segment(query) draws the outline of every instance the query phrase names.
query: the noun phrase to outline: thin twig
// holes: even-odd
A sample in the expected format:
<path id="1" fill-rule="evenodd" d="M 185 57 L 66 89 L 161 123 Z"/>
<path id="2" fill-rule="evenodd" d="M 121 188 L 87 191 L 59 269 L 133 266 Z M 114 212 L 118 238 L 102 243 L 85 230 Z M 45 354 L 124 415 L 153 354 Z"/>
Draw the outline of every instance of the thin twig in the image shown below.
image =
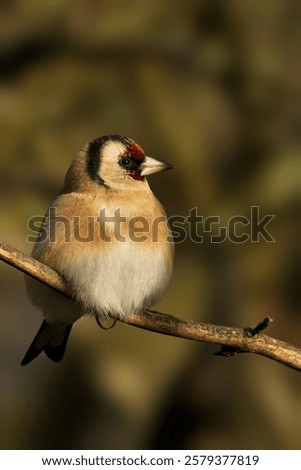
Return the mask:
<path id="1" fill-rule="evenodd" d="M 174 316 L 145 309 L 143 313 L 129 315 L 123 322 L 133 326 L 167 335 L 220 345 L 222 349 L 216 354 L 226 356 L 232 356 L 246 351 L 264 356 L 279 362 L 297 370 L 301 370 L 301 349 L 282 341 L 260 333 L 268 326 L 271 320 L 267 317 L 253 327 L 241 328 L 228 327 L 182 320 Z M 65 283 L 58 273 L 49 267 L 0 241 L 0 259 L 68 297 L 73 297 L 72 291 Z"/>

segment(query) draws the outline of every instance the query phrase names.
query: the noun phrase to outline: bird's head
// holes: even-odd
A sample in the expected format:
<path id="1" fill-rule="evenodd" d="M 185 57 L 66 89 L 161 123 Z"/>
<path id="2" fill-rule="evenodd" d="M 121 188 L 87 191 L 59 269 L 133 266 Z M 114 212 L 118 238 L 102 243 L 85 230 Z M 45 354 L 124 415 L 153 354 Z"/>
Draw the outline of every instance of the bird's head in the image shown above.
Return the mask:
<path id="1" fill-rule="evenodd" d="M 99 187 L 104 187 L 119 190 L 142 189 L 143 185 L 147 187 L 146 177 L 155 173 L 174 168 L 171 164 L 146 156 L 140 145 L 130 138 L 117 135 L 108 135 L 96 139 L 88 143 L 73 161 L 66 175 L 63 187 L 61 193 L 78 192 L 94 192 Z"/>
<path id="2" fill-rule="evenodd" d="M 136 142 L 129 138 L 116 135 L 111 135 L 96 139 L 89 143 L 86 148 L 86 166 L 89 177 L 97 183 L 102 184 L 112 188 L 126 189 L 145 182 L 145 177 L 154 173 L 173 168 L 173 166 L 169 164 L 150 157 L 146 156 L 142 148 Z"/>

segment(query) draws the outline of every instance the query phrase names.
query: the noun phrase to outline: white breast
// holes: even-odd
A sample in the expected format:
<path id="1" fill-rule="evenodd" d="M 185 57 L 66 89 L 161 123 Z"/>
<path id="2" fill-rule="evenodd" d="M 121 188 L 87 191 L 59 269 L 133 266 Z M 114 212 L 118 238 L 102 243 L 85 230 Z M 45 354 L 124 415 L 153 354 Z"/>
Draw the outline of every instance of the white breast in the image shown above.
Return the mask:
<path id="1" fill-rule="evenodd" d="M 160 299 L 166 290 L 170 280 L 172 267 L 167 255 L 166 249 L 170 250 L 170 247 L 164 248 L 144 246 L 132 241 L 115 243 L 111 248 L 100 253 L 96 251 L 77 256 L 69 267 L 68 274 L 69 280 L 77 293 L 77 299 L 84 305 L 87 310 L 100 313 L 105 316 L 109 314 L 121 318 L 133 313 L 138 313 Z"/>

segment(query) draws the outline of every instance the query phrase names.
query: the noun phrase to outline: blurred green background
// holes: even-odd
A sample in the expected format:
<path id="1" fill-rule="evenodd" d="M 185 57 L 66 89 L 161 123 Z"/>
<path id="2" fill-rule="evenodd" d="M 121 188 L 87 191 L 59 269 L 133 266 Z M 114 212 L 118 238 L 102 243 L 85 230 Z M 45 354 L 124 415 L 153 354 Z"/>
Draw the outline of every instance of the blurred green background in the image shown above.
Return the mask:
<path id="1" fill-rule="evenodd" d="M 297 47 L 299 2 L 295 0 L 185 0 L 115 0 L 49 0 L 39 1 L 7 0 L 0 4 L 1 70 L 1 150 L 0 185 L 1 196 L 0 239 L 29 254 L 27 220 L 34 215 L 43 215 L 59 189 L 71 159 L 88 140 L 110 133 L 127 135 L 138 141 L 149 155 L 174 163 L 178 170 L 151 177 L 149 182 L 170 215 L 185 215 L 195 205 L 202 216 L 219 215 L 225 224 L 234 214 L 249 216 L 251 205 L 259 205 L 261 214 L 275 214 L 269 228 L 276 243 L 211 243 L 208 233 L 201 245 L 188 240 L 177 245 L 174 278 L 164 300 L 155 308 L 188 319 L 241 327 L 256 323 L 268 314 L 275 320 L 268 333 L 300 347 L 300 188 L 301 166 L 297 137 L 299 77 Z M 218 347 L 176 339 L 118 324 L 113 330 L 102 331 L 90 317 L 80 320 L 74 327 L 64 360 L 57 366 L 42 356 L 23 369 L 19 364 L 41 322 L 41 315 L 26 299 L 23 275 L 1 262 L 0 397 L 0 446 L 4 449 L 266 449 L 300 449 L 301 433 L 300 376 L 293 370 L 259 356 L 243 355 L 229 359 L 213 356 Z"/>

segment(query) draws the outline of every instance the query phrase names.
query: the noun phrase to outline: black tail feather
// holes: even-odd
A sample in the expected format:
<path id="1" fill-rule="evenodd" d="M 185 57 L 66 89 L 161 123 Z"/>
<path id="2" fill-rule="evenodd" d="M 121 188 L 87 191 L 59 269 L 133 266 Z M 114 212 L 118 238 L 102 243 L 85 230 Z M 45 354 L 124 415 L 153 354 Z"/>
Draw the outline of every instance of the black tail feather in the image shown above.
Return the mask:
<path id="1" fill-rule="evenodd" d="M 63 358 L 65 351 L 68 339 L 71 331 L 72 325 L 68 325 L 65 329 L 64 337 L 62 343 L 58 346 L 54 346 L 46 345 L 44 349 L 44 351 L 48 358 L 55 362 L 58 362 Z"/>
<path id="2" fill-rule="evenodd" d="M 64 330 L 61 332 L 62 338 L 60 342 L 54 346 L 51 345 L 53 339 L 55 326 L 47 324 L 45 320 L 41 326 L 33 340 L 21 363 L 22 366 L 26 365 L 36 358 L 42 351 L 54 362 L 59 362 L 62 358 L 64 354 L 66 347 L 69 335 L 71 331 L 72 325 L 62 326 L 56 327 Z"/>

